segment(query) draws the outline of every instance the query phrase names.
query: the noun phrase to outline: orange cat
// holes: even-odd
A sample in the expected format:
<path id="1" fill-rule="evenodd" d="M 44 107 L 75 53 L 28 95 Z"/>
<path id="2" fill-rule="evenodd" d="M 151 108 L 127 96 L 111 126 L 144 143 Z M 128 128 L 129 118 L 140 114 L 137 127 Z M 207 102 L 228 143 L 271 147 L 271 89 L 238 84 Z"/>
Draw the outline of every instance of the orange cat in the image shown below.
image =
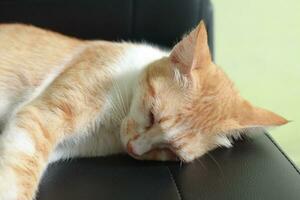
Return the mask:
<path id="1" fill-rule="evenodd" d="M 125 152 L 138 159 L 171 160 L 177 157 L 183 161 L 188 162 L 219 146 L 231 147 L 231 143 L 228 138 L 251 128 L 275 126 L 287 123 L 285 119 L 269 111 L 255 107 L 241 97 L 223 71 L 212 62 L 207 42 L 207 36 L 203 21 L 198 26 L 178 43 L 171 52 L 166 52 L 146 44 L 119 43 L 100 41 L 83 41 L 30 26 L 15 24 L 0 24 L 0 119 L 2 127 L 0 138 L 0 200 L 30 200 L 34 198 L 40 178 L 49 163 L 62 159 L 87 156 L 101 156 Z"/>

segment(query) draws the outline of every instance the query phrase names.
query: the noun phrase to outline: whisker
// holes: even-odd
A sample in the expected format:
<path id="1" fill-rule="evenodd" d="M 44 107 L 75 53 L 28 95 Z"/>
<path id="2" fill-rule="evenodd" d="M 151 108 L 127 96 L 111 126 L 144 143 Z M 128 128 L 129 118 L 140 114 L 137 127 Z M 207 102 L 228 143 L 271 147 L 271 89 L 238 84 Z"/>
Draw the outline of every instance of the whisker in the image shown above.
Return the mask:
<path id="1" fill-rule="evenodd" d="M 214 157 L 208 152 L 207 153 L 207 154 L 216 165 L 218 169 L 220 172 L 222 178 L 225 179 L 224 173 L 220 165 Z"/>
<path id="2" fill-rule="evenodd" d="M 129 98 L 127 93 L 127 89 L 126 87 L 125 96 L 125 100 L 121 91 L 121 89 L 118 82 L 114 81 L 113 84 L 113 88 L 115 92 L 114 94 L 115 96 L 115 101 L 111 101 L 112 109 L 112 110 L 114 113 L 113 117 L 114 116 L 115 116 L 113 120 L 116 122 L 121 122 L 126 115 L 129 107 Z"/>
<path id="3" fill-rule="evenodd" d="M 201 158 L 197 158 L 195 161 L 199 163 L 200 163 L 200 164 L 206 171 L 207 168 L 201 160 Z"/>

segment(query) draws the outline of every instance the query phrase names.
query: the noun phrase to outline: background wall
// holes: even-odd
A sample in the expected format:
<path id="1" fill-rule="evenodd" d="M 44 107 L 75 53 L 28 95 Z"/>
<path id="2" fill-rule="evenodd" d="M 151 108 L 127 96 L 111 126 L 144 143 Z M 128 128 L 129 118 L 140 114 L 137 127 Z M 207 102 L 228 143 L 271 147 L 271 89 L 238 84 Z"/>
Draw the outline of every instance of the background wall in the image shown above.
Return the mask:
<path id="1" fill-rule="evenodd" d="M 235 82 L 242 95 L 254 104 L 271 110 L 294 122 L 292 122 L 284 126 L 271 130 L 271 134 L 290 157 L 300 166 L 300 0 L 253 0 L 249 1 L 243 0 L 212 0 L 215 12 L 215 17 L 216 63 L 222 67 Z"/>

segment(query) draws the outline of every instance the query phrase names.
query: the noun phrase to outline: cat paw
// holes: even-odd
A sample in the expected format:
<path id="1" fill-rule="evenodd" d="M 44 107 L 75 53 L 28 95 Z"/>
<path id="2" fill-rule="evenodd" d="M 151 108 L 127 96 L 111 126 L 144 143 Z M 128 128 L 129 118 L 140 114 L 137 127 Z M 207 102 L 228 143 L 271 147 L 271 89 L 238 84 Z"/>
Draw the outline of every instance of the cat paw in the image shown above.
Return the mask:
<path id="1" fill-rule="evenodd" d="M 18 189 L 17 184 L 16 177 L 12 171 L 13 170 L 5 169 L 0 167 L 0 199 L 3 200 L 20 200 L 17 195 L 18 193 Z"/>
<path id="2" fill-rule="evenodd" d="M 34 196 L 38 183 L 37 179 L 39 174 L 38 170 L 42 169 L 41 162 L 37 158 L 35 154 L 35 147 L 31 139 L 25 131 L 10 125 L 0 136 L 0 200 L 32 200 Z"/>
<path id="3" fill-rule="evenodd" d="M 34 199 L 35 189 L 32 185 L 27 183 L 29 182 L 22 181 L 21 176 L 16 174 L 14 170 L 10 168 L 9 169 L 1 168 L 0 166 L 0 200 L 32 200 Z"/>

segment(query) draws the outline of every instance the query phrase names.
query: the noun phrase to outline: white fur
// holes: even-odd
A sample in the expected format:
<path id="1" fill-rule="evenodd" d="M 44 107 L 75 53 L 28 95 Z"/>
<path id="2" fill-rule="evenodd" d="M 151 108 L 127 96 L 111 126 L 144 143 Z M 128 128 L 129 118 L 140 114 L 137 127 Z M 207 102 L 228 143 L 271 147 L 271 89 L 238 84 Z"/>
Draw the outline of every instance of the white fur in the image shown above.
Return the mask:
<path id="1" fill-rule="evenodd" d="M 20 152 L 25 153 L 31 156 L 34 155 L 35 151 L 35 145 L 30 135 L 23 130 L 19 128 L 17 128 L 12 125 L 7 127 L 6 127 L 3 132 L 0 136 L 0 144 L 2 149 L 1 153 L 12 152 Z M 4 156 L 10 156 L 8 155 L 1 155 Z"/>
<path id="2" fill-rule="evenodd" d="M 0 163 L 0 199 L 3 200 L 13 200 L 17 199 L 17 195 L 18 193 L 15 174 L 13 173 L 11 169 L 7 168 Z"/>
<path id="3" fill-rule="evenodd" d="M 80 157 L 101 156 L 123 152 L 124 148 L 120 140 L 120 126 L 123 118 L 128 114 L 133 94 L 138 83 L 138 77 L 142 69 L 151 62 L 160 58 L 168 54 L 156 48 L 146 45 L 135 45 L 127 50 L 125 54 L 115 60 L 117 61 L 111 68 L 111 73 L 113 76 L 113 85 L 108 95 L 102 112 L 92 123 L 87 126 L 85 130 L 80 130 L 82 134 L 76 134 L 66 139 L 58 145 L 55 151 L 51 156 L 49 161 L 52 162 L 62 159 L 67 159 L 75 157 Z M 72 60 L 85 50 L 86 46 L 82 46 L 75 50 L 71 55 L 61 62 L 61 65 L 54 67 L 54 70 L 50 73 L 39 87 L 30 89 L 21 97 L 13 96 L 13 101 L 9 100 L 10 95 L 0 93 L 4 97 L 0 99 L 0 117 L 9 114 L 10 118 L 8 120 L 9 124 L 4 130 L 0 137 L 0 200 L 10 200 L 15 199 L 18 192 L 16 176 L 8 166 L 20 164 L 15 155 L 19 153 L 24 153 L 33 157 L 36 151 L 34 142 L 25 131 L 16 127 L 13 118 L 14 114 L 21 108 L 35 99 L 43 92 Z"/>
<path id="4" fill-rule="evenodd" d="M 136 140 L 132 143 L 132 150 L 135 152 L 133 153 L 140 156 L 147 152 L 151 150 L 152 146 L 151 140 L 149 141 L 150 140 L 140 139 L 140 138 Z"/>
<path id="5" fill-rule="evenodd" d="M 227 135 L 217 135 L 215 138 L 215 143 L 219 146 L 223 146 L 228 148 L 232 147 L 232 144 L 228 137 L 225 136 Z"/>
<path id="6" fill-rule="evenodd" d="M 26 132 L 20 129 L 17 129 L 13 127 L 7 127 L 0 136 L 0 200 L 13 200 L 17 198 L 16 196 L 18 193 L 17 178 L 12 169 L 11 166 L 17 166 L 20 164 L 20 160 L 16 155 L 21 154 L 19 153 L 25 154 L 33 157 L 36 151 L 34 142 Z"/>
<path id="7" fill-rule="evenodd" d="M 25 154 L 30 156 L 34 156 L 36 152 L 35 144 L 30 135 L 25 132 L 25 130 L 16 127 L 15 122 L 13 117 L 18 110 L 39 96 L 53 81 L 72 60 L 86 48 L 82 46 L 76 49 L 75 49 L 73 54 L 63 60 L 59 66 L 55 66 L 50 74 L 47 74 L 46 78 L 39 87 L 35 88 L 30 88 L 26 91 L 23 92 L 21 96 L 16 95 L 14 91 L 10 91 L 0 88 L 0 200 L 13 200 L 17 198 L 16 195 L 18 194 L 17 181 L 16 177 L 13 171 L 9 166 L 17 166 L 21 163 L 16 155 L 20 154 Z M 6 127 L 2 127 L 6 121 L 7 123 Z"/>
<path id="8" fill-rule="evenodd" d="M 108 96 L 107 96 L 103 111 L 93 123 L 85 130 L 81 130 L 85 134 L 77 134 L 64 140 L 63 142 L 58 145 L 55 151 L 50 158 L 50 163 L 61 159 L 67 159 L 75 157 L 80 157 L 103 156 L 123 152 L 124 148 L 121 142 L 119 134 L 120 134 L 120 126 L 124 117 L 128 114 L 130 106 L 132 102 L 133 93 L 137 92 L 138 77 L 142 70 L 150 63 L 162 57 L 167 55 L 167 53 L 148 45 L 139 44 L 141 45 L 135 45 L 128 49 L 125 54 L 118 58 L 116 58 L 116 62 L 111 67 L 110 72 L 113 76 L 113 84 Z"/>

